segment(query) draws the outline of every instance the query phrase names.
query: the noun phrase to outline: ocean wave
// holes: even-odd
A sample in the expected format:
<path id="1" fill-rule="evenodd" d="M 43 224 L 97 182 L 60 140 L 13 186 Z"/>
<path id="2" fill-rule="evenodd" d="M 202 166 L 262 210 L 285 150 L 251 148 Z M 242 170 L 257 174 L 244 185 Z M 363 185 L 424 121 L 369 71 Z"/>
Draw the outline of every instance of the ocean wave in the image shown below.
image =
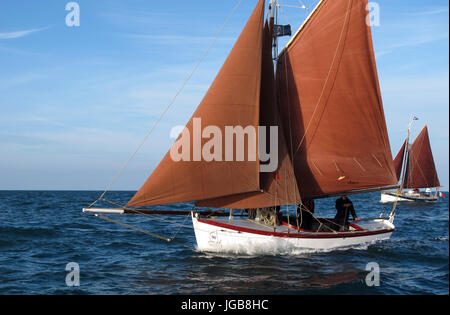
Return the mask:
<path id="1" fill-rule="evenodd" d="M 430 239 L 430 240 L 435 241 L 444 241 L 448 242 L 449 241 L 449 237 L 448 236 L 445 236 L 441 237 L 435 237 Z"/>
<path id="2" fill-rule="evenodd" d="M 59 233 L 59 232 L 54 229 L 41 227 L 18 227 L 0 226 L 0 236 L 3 235 L 6 237 L 10 237 L 12 236 L 15 238 L 22 236 L 27 237 L 54 237 L 60 234 Z"/>

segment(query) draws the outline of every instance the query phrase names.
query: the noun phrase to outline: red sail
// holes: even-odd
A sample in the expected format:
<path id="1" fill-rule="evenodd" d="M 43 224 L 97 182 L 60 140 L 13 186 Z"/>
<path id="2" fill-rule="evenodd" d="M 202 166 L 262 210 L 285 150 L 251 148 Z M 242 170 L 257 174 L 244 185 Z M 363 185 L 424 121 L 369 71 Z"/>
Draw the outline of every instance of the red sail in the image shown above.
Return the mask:
<path id="1" fill-rule="evenodd" d="M 426 188 L 439 187 L 440 183 L 438 178 L 432 153 L 429 138 L 427 126 L 425 126 L 410 147 L 408 158 L 408 165 L 405 177 L 405 188 Z"/>
<path id="2" fill-rule="evenodd" d="M 406 145 L 406 140 L 405 140 L 401 148 L 397 154 L 393 162 L 394 164 L 396 175 L 398 180 L 400 180 L 401 176 L 402 167 L 403 163 Z"/>
<path id="3" fill-rule="evenodd" d="M 264 31 L 262 70 L 260 108 L 260 126 L 266 127 L 266 152 L 271 146 L 269 134 L 270 126 L 276 126 L 278 129 L 278 153 L 276 170 L 273 172 L 261 172 L 260 177 L 261 187 L 262 191 L 228 196 L 206 200 L 198 201 L 195 205 L 205 207 L 243 209 L 248 208 L 259 208 L 300 203 L 300 197 L 291 161 L 287 147 L 276 100 L 274 75 L 272 55 L 271 51 L 272 38 L 267 22 Z"/>
<path id="4" fill-rule="evenodd" d="M 367 12 L 367 0 L 323 0 L 281 54 L 277 67 L 277 77 L 279 100 L 283 123 L 286 128 L 286 138 L 293 155 L 295 173 L 302 198 L 317 197 L 363 190 L 371 190 L 396 185 L 397 181 L 390 148 L 380 91 L 372 43 L 370 26 L 366 24 Z"/>
<path id="5" fill-rule="evenodd" d="M 225 135 L 225 126 L 251 126 L 257 130 L 259 119 L 259 104 L 260 100 L 262 36 L 264 17 L 264 1 L 260 0 L 235 45 L 207 93 L 185 128 L 191 137 L 190 148 L 185 152 L 190 152 L 189 160 L 174 161 L 169 151 L 144 184 L 126 206 L 140 206 L 184 202 L 211 198 L 247 192 L 259 191 L 260 187 L 259 178 L 259 162 L 257 158 L 253 160 L 249 158 L 248 148 L 245 144 L 244 161 L 240 161 L 236 158 L 231 161 L 220 160 L 207 161 L 201 156 L 192 156 L 198 151 L 198 147 L 203 148 L 210 139 L 203 138 L 195 144 L 194 118 L 201 118 L 201 127 L 214 126 L 219 128 L 222 135 Z M 225 152 L 225 141 L 222 141 L 222 152 Z"/>

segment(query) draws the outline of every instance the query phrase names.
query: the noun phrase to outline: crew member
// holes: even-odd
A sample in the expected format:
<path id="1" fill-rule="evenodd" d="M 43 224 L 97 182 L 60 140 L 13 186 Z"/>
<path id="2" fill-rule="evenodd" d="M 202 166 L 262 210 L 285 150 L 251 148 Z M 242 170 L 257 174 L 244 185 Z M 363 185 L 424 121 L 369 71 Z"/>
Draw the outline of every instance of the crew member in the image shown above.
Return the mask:
<path id="1" fill-rule="evenodd" d="M 359 220 L 359 219 L 356 214 L 355 210 L 351 201 L 346 195 L 343 196 L 336 200 L 336 204 L 335 205 L 337 212 L 334 221 L 338 226 L 339 231 L 344 229 L 347 230 L 349 225 L 348 219 L 351 212 L 351 214 L 354 220 Z"/>
<path id="2" fill-rule="evenodd" d="M 312 226 L 314 219 L 314 209 L 315 205 L 313 199 L 304 199 L 298 208 L 299 208 L 299 221 L 301 222 L 300 227 L 303 229 L 308 230 L 312 230 Z"/>

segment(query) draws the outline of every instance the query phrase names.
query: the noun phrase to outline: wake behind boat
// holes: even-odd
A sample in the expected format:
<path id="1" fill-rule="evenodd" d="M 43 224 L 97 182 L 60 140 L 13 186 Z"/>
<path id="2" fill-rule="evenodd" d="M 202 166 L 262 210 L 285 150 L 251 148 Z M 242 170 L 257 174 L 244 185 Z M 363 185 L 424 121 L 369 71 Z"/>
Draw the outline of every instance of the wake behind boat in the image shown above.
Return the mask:
<path id="1" fill-rule="evenodd" d="M 191 216 L 198 249 L 203 251 L 251 253 L 256 249 L 263 252 L 277 253 L 292 249 L 320 249 L 329 250 L 389 239 L 395 228 L 393 224 L 395 207 L 388 218 L 359 220 L 349 224 L 332 219 L 318 218 L 306 204 L 307 200 L 374 191 L 398 187 L 389 142 L 377 74 L 370 27 L 367 23 L 367 1 L 353 0 L 321 0 L 284 49 L 278 55 L 278 36 L 290 35 L 288 26 L 274 24 L 279 4 L 274 0 L 269 3 L 269 18 L 264 22 L 264 1 L 260 0 L 224 64 L 197 109 L 176 141 L 147 180 L 127 204 L 111 210 L 93 208 L 97 201 L 104 200 L 105 192 L 84 211 L 111 222 L 122 224 L 104 215 L 130 213 L 160 215 L 170 215 L 144 207 L 195 201 L 195 208 L 171 213 Z M 314 221 L 307 229 L 302 226 L 302 215 L 309 215 Z M 280 206 L 286 206 L 285 218 L 278 218 L 277 212 Z M 174 239 L 139 230 L 143 233 L 170 241 Z M 224 213 L 209 209 L 228 209 Z M 242 211 L 243 215 L 236 217 L 235 211 Z M 274 59 L 276 63 L 276 75 L 274 71 Z"/>

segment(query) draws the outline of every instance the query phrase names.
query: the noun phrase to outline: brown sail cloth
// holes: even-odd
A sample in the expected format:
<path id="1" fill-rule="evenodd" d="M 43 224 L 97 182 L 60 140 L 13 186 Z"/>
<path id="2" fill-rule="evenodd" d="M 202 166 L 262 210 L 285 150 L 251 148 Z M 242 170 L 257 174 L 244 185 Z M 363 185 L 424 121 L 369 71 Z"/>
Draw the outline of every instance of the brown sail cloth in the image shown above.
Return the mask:
<path id="1" fill-rule="evenodd" d="M 432 153 L 429 138 L 427 126 L 425 126 L 410 147 L 408 158 L 408 163 L 405 176 L 405 188 L 425 188 L 440 187 L 440 183 L 438 178 Z"/>
<path id="2" fill-rule="evenodd" d="M 245 161 L 238 161 L 234 160 L 230 162 L 218 161 L 207 162 L 201 157 L 200 161 L 194 161 L 193 121 L 194 118 L 201 118 L 201 126 L 218 126 L 225 136 L 225 126 L 253 126 L 257 129 L 259 121 L 259 101 L 260 95 L 262 36 L 264 17 L 264 1 L 260 0 L 235 45 L 207 93 L 185 128 L 189 131 L 191 137 L 190 146 L 190 161 L 173 161 L 169 151 L 144 184 L 128 203 L 128 207 L 184 202 L 224 196 L 246 192 L 259 191 L 259 160 L 249 161 L 247 148 L 245 144 Z M 210 140 L 203 138 L 201 142 L 201 147 Z M 224 146 L 221 152 L 225 152 Z"/>
<path id="3" fill-rule="evenodd" d="M 397 185 L 397 181 L 390 148 L 380 91 L 372 43 L 370 26 L 366 24 L 366 10 L 367 0 L 323 0 L 280 56 L 277 66 L 277 76 L 278 92 L 283 124 L 286 128 L 286 139 L 293 156 L 295 173 L 302 198 L 311 198 L 360 190 L 380 188 Z"/>
<path id="4" fill-rule="evenodd" d="M 278 150 L 278 164 L 274 172 L 260 172 L 261 192 L 246 193 L 198 201 L 195 205 L 205 207 L 242 209 L 251 208 L 259 208 L 301 203 L 301 201 L 292 165 L 288 151 L 276 99 L 274 74 L 274 70 L 272 56 L 272 37 L 267 21 L 264 30 L 262 70 L 260 108 L 260 126 L 266 127 L 266 149 L 270 148 L 270 143 L 269 130 L 270 126 L 276 126 L 278 130 L 277 146 Z"/>

